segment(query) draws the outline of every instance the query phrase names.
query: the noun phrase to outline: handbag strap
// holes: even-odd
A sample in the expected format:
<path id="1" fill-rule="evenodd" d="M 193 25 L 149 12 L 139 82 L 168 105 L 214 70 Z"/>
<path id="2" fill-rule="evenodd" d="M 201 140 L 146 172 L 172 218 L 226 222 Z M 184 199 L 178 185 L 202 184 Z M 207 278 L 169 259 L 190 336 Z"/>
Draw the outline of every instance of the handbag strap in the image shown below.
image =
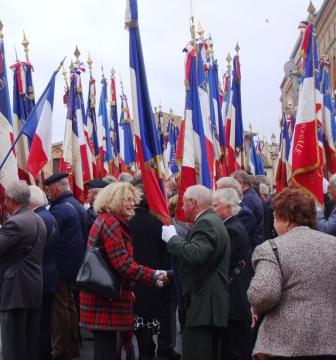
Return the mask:
<path id="1" fill-rule="evenodd" d="M 280 269 L 281 274 L 282 273 L 280 259 L 279 255 L 278 248 L 274 240 L 275 239 L 269 239 L 268 241 L 270 244 L 277 261 Z"/>
<path id="2" fill-rule="evenodd" d="M 102 229 L 105 222 L 110 216 L 109 214 L 101 223 L 99 226 L 99 228 L 93 240 L 93 242 L 91 246 L 98 248 L 99 248 L 100 242 L 100 238 Z"/>

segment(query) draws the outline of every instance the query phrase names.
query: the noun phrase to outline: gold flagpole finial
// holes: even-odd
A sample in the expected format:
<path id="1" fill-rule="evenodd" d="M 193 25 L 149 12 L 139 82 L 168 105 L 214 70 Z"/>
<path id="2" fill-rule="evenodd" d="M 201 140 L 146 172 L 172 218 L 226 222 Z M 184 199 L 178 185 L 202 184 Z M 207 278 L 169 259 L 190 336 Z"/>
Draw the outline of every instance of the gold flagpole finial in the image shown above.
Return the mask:
<path id="1" fill-rule="evenodd" d="M 93 78 L 92 71 L 92 67 L 93 61 L 89 52 L 88 55 L 87 63 L 89 67 L 90 77 L 91 81 Z"/>
<path id="2" fill-rule="evenodd" d="M 29 47 L 29 42 L 27 38 L 26 37 L 25 31 L 23 31 L 23 39 L 21 43 L 23 45 L 26 58 L 26 61 L 29 62 L 29 50 L 28 45 Z"/>
<path id="3" fill-rule="evenodd" d="M 227 68 L 230 69 L 231 68 L 231 64 L 232 58 L 230 54 L 229 52 L 226 58 L 227 64 Z"/>
<path id="4" fill-rule="evenodd" d="M 238 42 L 237 43 L 235 49 L 235 50 L 237 54 L 237 56 L 240 50 L 240 48 Z"/>
<path id="5" fill-rule="evenodd" d="M 67 72 L 64 66 L 64 65 L 61 66 L 62 70 L 62 73 L 64 80 L 66 88 L 67 90 L 69 87 L 69 85 L 67 77 Z"/>
<path id="6" fill-rule="evenodd" d="M 309 6 L 307 10 L 310 16 L 310 21 L 312 22 L 314 19 L 314 17 L 316 13 L 316 9 L 312 2 L 311 0 Z"/>
<path id="7" fill-rule="evenodd" d="M 120 75 L 120 81 L 121 93 L 124 94 L 124 90 L 123 81 Z"/>
<path id="8" fill-rule="evenodd" d="M 3 40 L 4 36 L 3 33 L 2 29 L 3 31 L 3 24 L 0 19 L 0 40 Z"/>
<path id="9" fill-rule="evenodd" d="M 70 71 L 73 71 L 75 67 L 73 62 L 71 59 L 71 63 L 69 67 Z"/>
<path id="10" fill-rule="evenodd" d="M 74 54 L 76 58 L 76 64 L 80 64 L 80 62 L 79 58 L 81 54 L 79 50 L 77 44 L 76 46 L 76 50 L 75 48 Z"/>
<path id="11" fill-rule="evenodd" d="M 189 18 L 190 24 L 190 30 L 192 42 L 194 45 L 196 38 L 195 26 L 194 19 L 192 3 L 192 0 L 189 0 L 190 12 L 190 20 Z"/>
<path id="12" fill-rule="evenodd" d="M 201 24 L 200 21 L 198 22 L 197 33 L 200 37 L 201 38 L 205 37 L 204 36 L 204 31 L 205 33 L 204 29 Z"/>
<path id="13" fill-rule="evenodd" d="M 253 123 L 249 122 L 249 127 L 251 135 L 252 135 L 253 131 L 252 130 L 252 124 Z"/>
<path id="14" fill-rule="evenodd" d="M 114 68 L 112 66 L 111 73 L 111 79 L 115 79 L 115 76 L 116 72 Z"/>

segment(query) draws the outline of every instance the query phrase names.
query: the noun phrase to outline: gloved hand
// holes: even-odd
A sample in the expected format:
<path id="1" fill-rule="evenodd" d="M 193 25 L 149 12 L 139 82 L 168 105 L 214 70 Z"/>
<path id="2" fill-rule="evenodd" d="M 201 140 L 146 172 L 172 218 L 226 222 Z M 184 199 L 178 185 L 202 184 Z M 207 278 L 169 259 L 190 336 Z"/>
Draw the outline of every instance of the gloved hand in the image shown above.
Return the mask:
<path id="1" fill-rule="evenodd" d="M 162 226 L 162 240 L 168 243 L 171 238 L 176 235 L 177 235 L 176 229 L 175 229 L 174 225 L 164 226 L 166 225 Z"/>

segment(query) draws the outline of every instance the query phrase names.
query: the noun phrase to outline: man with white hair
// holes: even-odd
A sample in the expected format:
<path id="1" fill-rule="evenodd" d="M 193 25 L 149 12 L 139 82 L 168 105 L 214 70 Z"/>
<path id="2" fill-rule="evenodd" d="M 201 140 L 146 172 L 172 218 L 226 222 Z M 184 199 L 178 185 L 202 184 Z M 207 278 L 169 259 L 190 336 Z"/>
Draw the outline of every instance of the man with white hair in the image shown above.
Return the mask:
<path id="1" fill-rule="evenodd" d="M 249 286 L 249 274 L 248 269 L 250 245 L 247 232 L 237 215 L 240 209 L 240 200 L 236 191 L 230 187 L 225 189 L 217 190 L 213 195 L 213 206 L 218 215 L 223 221 L 230 238 L 231 251 L 229 273 L 229 323 L 223 338 L 222 349 L 222 357 L 226 359 L 251 359 L 250 334 L 249 318 L 250 308 L 247 296 L 247 290 Z"/>
<path id="2" fill-rule="evenodd" d="M 260 183 L 259 186 L 260 197 L 261 197 L 263 203 L 264 215 L 264 236 L 265 240 L 271 239 L 277 236 L 273 225 L 274 221 L 273 212 L 272 201 L 270 197 L 270 191 L 269 186 L 264 183 Z"/>
<path id="3" fill-rule="evenodd" d="M 185 239 L 180 238 L 177 234 L 174 225 L 163 226 L 162 238 L 167 244 L 168 251 L 177 258 L 177 265 L 182 287 L 182 293 L 186 310 L 185 323 L 182 336 L 182 351 L 184 360 L 221 360 L 221 342 L 224 330 L 228 323 L 228 275 L 230 251 L 230 244 L 229 237 L 222 221 L 211 207 L 212 203 L 212 191 L 201 185 L 196 185 L 188 188 L 183 196 L 183 208 L 186 221 L 193 223 Z"/>
<path id="4" fill-rule="evenodd" d="M 243 204 L 241 202 L 243 199 L 243 192 L 240 183 L 235 179 L 231 177 L 222 177 L 216 181 L 217 189 L 223 189 L 230 188 L 236 190 L 240 200 L 240 204 L 240 209 L 237 215 L 240 220 L 245 228 L 248 234 L 250 240 L 251 248 L 255 242 L 256 230 L 257 225 L 256 218 L 254 214 L 250 208 Z"/>
<path id="5" fill-rule="evenodd" d="M 0 317 L 3 360 L 34 360 L 38 358 L 38 346 L 40 319 L 40 310 L 42 302 L 42 265 L 43 249 L 46 238 L 46 228 L 41 218 L 29 208 L 30 192 L 29 188 L 25 181 L 15 181 L 6 188 L 4 203 L 5 210 L 9 216 L 0 229 Z"/>
<path id="6" fill-rule="evenodd" d="M 326 217 L 323 211 L 324 210 L 321 210 L 317 211 L 317 218 L 316 229 L 320 231 L 331 235 L 336 236 L 336 204 L 328 217 Z M 328 187 L 328 191 L 329 197 L 332 202 L 336 203 L 336 174 L 335 174 L 330 177 Z"/>

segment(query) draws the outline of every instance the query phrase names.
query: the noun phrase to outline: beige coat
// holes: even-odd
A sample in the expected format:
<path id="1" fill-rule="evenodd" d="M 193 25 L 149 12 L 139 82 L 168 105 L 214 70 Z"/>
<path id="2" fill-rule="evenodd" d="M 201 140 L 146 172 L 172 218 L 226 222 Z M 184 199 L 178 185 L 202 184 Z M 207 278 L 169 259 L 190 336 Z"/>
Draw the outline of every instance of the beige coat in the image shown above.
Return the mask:
<path id="1" fill-rule="evenodd" d="M 256 343 L 253 354 L 260 357 L 264 354 L 275 356 L 297 356 L 336 355 L 336 237 L 331 236 L 311 229 L 307 227 L 297 227 L 285 234 L 274 239 L 278 247 L 281 271 L 270 244 L 267 240 L 255 249 L 252 260 L 255 274 L 248 290 L 248 297 L 251 304 L 257 311 L 265 316 L 260 326 Z"/>

